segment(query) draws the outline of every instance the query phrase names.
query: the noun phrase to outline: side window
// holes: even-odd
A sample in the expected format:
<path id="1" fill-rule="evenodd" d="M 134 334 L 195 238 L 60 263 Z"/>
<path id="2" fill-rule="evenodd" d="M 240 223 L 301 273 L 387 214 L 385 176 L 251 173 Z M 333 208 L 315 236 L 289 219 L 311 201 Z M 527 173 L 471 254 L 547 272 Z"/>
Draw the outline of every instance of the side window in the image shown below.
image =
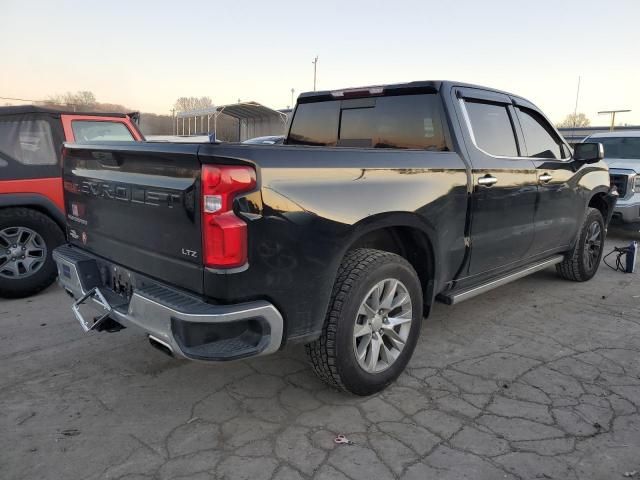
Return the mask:
<path id="1" fill-rule="evenodd" d="M 532 111 L 523 108 L 519 108 L 519 116 L 529 157 L 539 158 L 556 159 L 566 158 L 562 144 L 545 120 L 539 115 Z"/>
<path id="2" fill-rule="evenodd" d="M 58 159 L 49 122 L 42 120 L 11 120 L 9 121 L 0 121 L 0 167 L 9 165 L 7 160 L 13 160 L 23 165 L 28 166 L 57 165 Z"/>
<path id="3" fill-rule="evenodd" d="M 333 146 L 336 144 L 338 129 L 338 122 L 340 111 L 340 101 L 327 101 L 329 102 L 308 103 L 298 105 L 295 111 L 290 132 L 286 144 L 318 146 Z"/>
<path id="4" fill-rule="evenodd" d="M 71 123 L 74 137 L 76 142 L 99 141 L 134 141 L 133 136 L 124 123 L 107 121 L 95 121 L 73 120 Z"/>
<path id="5" fill-rule="evenodd" d="M 434 151 L 448 151 L 443 129 L 442 113 L 439 96 L 432 94 L 412 95 L 379 97 L 372 100 L 372 104 L 363 108 L 350 108 L 350 100 L 343 101 L 338 145 L 344 146 L 404 149 L 424 149 Z"/>
<path id="6" fill-rule="evenodd" d="M 505 105 L 471 101 L 465 101 L 465 105 L 471 125 L 472 132 L 477 146 L 484 151 L 492 155 L 499 156 L 515 157 L 519 155 L 514 132 L 509 113 Z"/>

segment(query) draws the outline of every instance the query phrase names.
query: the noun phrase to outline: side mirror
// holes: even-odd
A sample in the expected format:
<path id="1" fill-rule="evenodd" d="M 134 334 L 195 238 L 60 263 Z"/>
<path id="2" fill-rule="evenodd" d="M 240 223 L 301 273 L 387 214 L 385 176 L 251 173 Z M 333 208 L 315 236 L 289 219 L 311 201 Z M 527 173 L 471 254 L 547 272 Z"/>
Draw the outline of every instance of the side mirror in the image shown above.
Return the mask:
<path id="1" fill-rule="evenodd" d="M 604 146 L 600 143 L 579 143 L 574 146 L 574 160 L 581 161 L 587 163 L 596 163 L 603 159 L 604 159 Z"/>

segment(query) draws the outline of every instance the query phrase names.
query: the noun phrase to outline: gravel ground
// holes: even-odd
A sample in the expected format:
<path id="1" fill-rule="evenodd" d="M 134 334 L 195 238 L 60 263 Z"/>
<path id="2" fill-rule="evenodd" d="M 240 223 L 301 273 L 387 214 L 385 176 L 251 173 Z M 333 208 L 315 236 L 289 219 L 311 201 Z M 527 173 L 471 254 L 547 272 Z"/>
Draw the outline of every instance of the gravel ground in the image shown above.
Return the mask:
<path id="1" fill-rule="evenodd" d="M 336 480 L 345 479 L 599 479 L 640 478 L 640 443 L 640 276 L 613 272 L 603 266 L 594 281 L 581 284 L 559 280 L 552 268 L 453 307 L 437 305 L 426 324 L 407 372 L 388 390 L 368 398 L 357 398 L 331 390 L 312 375 L 299 345 L 273 356 L 218 366 L 172 360 L 149 346 L 141 332 L 129 329 L 113 334 L 83 334 L 69 311 L 69 298 L 55 286 L 29 300 L 0 301 L 0 477 L 4 479 L 285 479 L 316 478 Z M 335 445 L 332 438 L 341 432 L 355 445 Z M 628 236 L 619 235 L 608 240 L 608 248 L 628 242 Z"/>

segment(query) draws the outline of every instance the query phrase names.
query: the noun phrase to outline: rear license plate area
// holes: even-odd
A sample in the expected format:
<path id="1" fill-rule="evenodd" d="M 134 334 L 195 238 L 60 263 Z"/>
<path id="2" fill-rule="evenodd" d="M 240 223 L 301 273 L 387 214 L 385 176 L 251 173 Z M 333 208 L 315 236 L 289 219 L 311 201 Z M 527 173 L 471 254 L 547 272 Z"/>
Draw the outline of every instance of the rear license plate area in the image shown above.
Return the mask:
<path id="1" fill-rule="evenodd" d="M 109 287 L 111 291 L 124 299 L 128 302 L 131 298 L 135 285 L 135 276 L 128 270 L 119 266 L 111 266 L 110 269 L 109 282 Z"/>

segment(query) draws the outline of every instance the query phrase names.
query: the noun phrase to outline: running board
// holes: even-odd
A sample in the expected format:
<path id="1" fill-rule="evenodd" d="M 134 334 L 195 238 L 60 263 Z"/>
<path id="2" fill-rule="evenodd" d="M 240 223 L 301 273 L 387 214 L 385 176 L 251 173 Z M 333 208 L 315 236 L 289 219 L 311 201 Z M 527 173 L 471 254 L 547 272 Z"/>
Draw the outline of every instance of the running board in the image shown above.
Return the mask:
<path id="1" fill-rule="evenodd" d="M 453 305 L 474 297 L 488 291 L 516 280 L 556 264 L 562 262 L 565 256 L 557 255 L 544 261 L 526 267 L 526 268 L 513 272 L 484 284 L 472 287 L 465 290 L 442 293 L 437 296 L 437 300 L 448 305 Z"/>

